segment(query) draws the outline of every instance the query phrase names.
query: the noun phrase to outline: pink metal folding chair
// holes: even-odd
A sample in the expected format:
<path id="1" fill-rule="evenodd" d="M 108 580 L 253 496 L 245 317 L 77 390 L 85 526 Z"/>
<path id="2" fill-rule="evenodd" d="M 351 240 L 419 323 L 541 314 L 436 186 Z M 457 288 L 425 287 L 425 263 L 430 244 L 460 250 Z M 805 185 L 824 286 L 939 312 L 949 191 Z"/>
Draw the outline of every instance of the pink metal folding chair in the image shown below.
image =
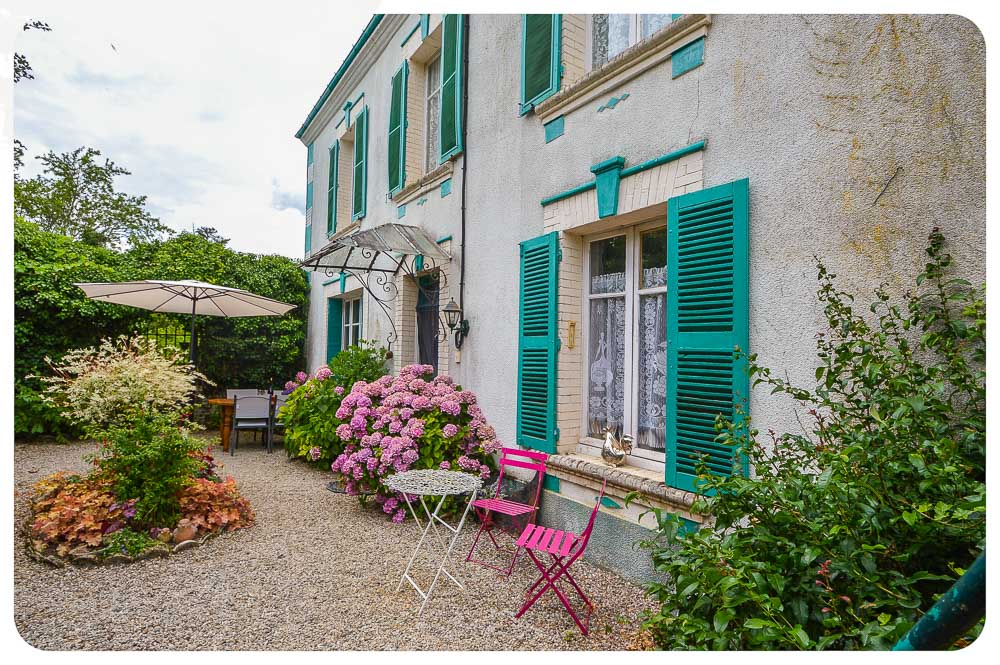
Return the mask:
<path id="1" fill-rule="evenodd" d="M 541 572 L 539 579 L 526 591 L 524 603 L 515 616 L 519 618 L 538 600 L 545 591 L 551 588 L 562 603 L 584 635 L 588 635 L 589 621 L 594 607 L 569 572 L 570 567 L 586 550 L 605 491 L 606 485 L 605 479 L 586 528 L 581 535 L 532 524 L 527 525 L 517 541 L 518 547 L 523 547 Z M 586 609 L 586 614 L 582 622 L 565 595 L 555 583 L 564 577 L 577 593 L 583 602 Z M 551 565 L 546 565 L 536 556 L 535 552 L 547 552 L 552 560 Z M 543 583 L 541 589 L 534 591 Z"/>
<path id="2" fill-rule="evenodd" d="M 545 463 L 548 455 L 542 452 L 504 447 L 502 451 L 497 489 L 494 497 L 475 501 L 472 505 L 482 523 L 465 561 L 482 565 L 496 570 L 505 576 L 509 576 L 516 562 L 520 549 L 519 544 L 511 550 L 500 545 L 493 533 L 495 529 L 508 533 L 514 540 L 526 525 L 533 523 L 537 511 L 546 469 Z M 501 498 L 500 493 L 506 467 L 515 467 L 533 470 L 537 473 L 537 485 L 531 505 Z M 513 553 L 509 566 L 504 568 L 489 562 L 472 558 L 483 532 L 487 535 L 498 552 Z M 506 515 L 515 524 L 511 529 L 505 529 L 497 520 L 494 515 Z"/>

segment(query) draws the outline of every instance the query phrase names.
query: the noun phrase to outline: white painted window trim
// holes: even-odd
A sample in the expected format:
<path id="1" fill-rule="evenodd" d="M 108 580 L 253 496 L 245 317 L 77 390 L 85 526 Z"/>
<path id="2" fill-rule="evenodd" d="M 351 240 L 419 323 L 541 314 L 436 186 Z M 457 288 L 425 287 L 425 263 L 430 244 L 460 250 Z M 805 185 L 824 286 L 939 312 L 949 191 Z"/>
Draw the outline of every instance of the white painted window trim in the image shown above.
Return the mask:
<path id="1" fill-rule="evenodd" d="M 441 51 L 439 50 L 424 63 L 425 79 L 424 104 L 423 103 L 424 118 L 422 142 L 423 146 L 422 152 L 421 171 L 425 176 L 438 168 L 436 153 L 434 161 L 435 167 L 428 169 L 428 151 L 430 120 L 430 100 L 434 94 L 438 94 L 438 110 L 440 114 L 441 94 L 441 81 L 439 75 L 433 82 L 430 75 L 434 62 L 441 63 Z M 438 129 L 440 133 L 440 120 Z"/>
<path id="2" fill-rule="evenodd" d="M 342 322 L 342 337 L 341 335 L 342 350 L 346 349 L 358 343 L 361 338 L 361 294 L 356 296 L 343 299 Z"/>
<path id="3" fill-rule="evenodd" d="M 626 268 L 625 300 L 626 338 L 632 341 L 625 348 L 626 380 L 629 386 L 625 391 L 624 418 L 623 432 L 635 436 L 638 411 L 637 395 L 639 378 L 636 353 L 639 345 L 639 332 L 637 322 L 639 296 L 657 293 L 666 293 L 668 287 L 639 288 L 639 277 L 641 249 L 641 236 L 644 231 L 665 227 L 667 221 L 662 218 L 583 237 L 582 290 L 583 305 L 581 309 L 582 332 L 581 339 L 583 364 L 581 378 L 581 444 L 582 452 L 599 456 L 602 441 L 589 435 L 590 304 L 592 300 L 620 297 L 622 293 L 604 294 L 590 294 L 590 247 L 592 242 L 622 235 L 626 236 Z M 645 468 L 662 471 L 665 464 L 665 453 L 650 451 L 635 447 L 630 455 L 630 463 Z"/>
<path id="4" fill-rule="evenodd" d="M 646 38 L 641 38 L 641 23 L 645 14 L 626 14 L 629 18 L 629 34 L 627 46 L 618 53 L 613 56 L 609 55 L 608 61 L 612 60 L 626 50 L 635 46 Z M 593 64 L 593 14 L 586 14 L 586 40 L 584 70 L 586 74 L 597 69 L 604 65 L 595 68 Z"/>

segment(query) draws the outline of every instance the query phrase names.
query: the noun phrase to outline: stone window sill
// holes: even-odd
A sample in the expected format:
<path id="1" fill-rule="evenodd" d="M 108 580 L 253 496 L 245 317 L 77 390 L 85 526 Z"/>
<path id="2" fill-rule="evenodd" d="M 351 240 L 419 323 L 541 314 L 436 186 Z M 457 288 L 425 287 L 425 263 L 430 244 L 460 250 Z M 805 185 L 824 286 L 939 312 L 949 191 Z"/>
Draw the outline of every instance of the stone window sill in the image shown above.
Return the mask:
<path id="1" fill-rule="evenodd" d="M 440 185 L 440 183 L 453 175 L 454 159 L 450 158 L 442 164 L 422 177 L 418 180 L 406 186 L 391 197 L 396 204 L 402 205 L 410 202 Z"/>
<path id="2" fill-rule="evenodd" d="M 678 513 L 695 521 L 702 522 L 705 517 L 691 512 L 697 494 L 666 486 L 662 480 L 662 473 L 628 465 L 612 467 L 604 463 L 601 458 L 579 453 L 566 455 L 550 455 L 546 463 L 547 473 L 563 480 L 586 486 L 597 490 L 606 478 L 608 490 L 614 489 L 623 494 L 634 491 L 638 492 L 649 505 Z"/>
<path id="3" fill-rule="evenodd" d="M 591 101 L 607 96 L 613 90 L 655 66 L 669 60 L 673 52 L 689 43 L 707 35 L 711 20 L 710 15 L 693 14 L 682 17 L 648 39 L 629 48 L 601 67 L 590 72 L 577 81 L 537 105 L 533 111 L 543 124 L 578 109 Z"/>

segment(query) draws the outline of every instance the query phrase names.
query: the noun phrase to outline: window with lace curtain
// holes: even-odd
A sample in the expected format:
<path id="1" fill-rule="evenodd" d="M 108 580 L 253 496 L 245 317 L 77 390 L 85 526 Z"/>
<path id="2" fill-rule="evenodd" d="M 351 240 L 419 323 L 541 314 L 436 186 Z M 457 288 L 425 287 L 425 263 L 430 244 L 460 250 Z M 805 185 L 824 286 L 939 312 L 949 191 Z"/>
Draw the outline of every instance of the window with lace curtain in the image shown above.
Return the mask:
<path id="1" fill-rule="evenodd" d="M 672 21 L 672 14 L 593 14 L 590 18 L 589 40 L 590 48 L 589 67 L 596 70 L 628 48 L 648 38 Z"/>
<path id="2" fill-rule="evenodd" d="M 606 428 L 616 429 L 635 438 L 634 456 L 663 462 L 665 441 L 666 345 L 666 228 L 661 221 L 595 236 L 588 241 L 584 290 L 585 341 L 584 396 L 585 430 L 589 437 L 602 438 Z"/>

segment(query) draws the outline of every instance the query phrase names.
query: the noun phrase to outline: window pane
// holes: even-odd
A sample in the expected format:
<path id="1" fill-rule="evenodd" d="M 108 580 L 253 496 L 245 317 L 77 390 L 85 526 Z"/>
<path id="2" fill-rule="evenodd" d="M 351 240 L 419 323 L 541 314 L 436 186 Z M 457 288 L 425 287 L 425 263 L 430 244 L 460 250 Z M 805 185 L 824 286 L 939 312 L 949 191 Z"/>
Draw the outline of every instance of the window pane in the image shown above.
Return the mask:
<path id="1" fill-rule="evenodd" d="M 646 39 L 671 22 L 672 14 L 646 14 L 640 15 L 641 35 L 641 39 Z"/>
<path id="2" fill-rule="evenodd" d="M 440 137 L 439 123 L 441 70 L 440 65 L 441 61 L 439 56 L 433 60 L 427 67 L 427 97 L 426 108 L 427 126 L 425 149 L 425 172 L 429 172 L 438 166 L 439 143 Z"/>
<path id="3" fill-rule="evenodd" d="M 630 46 L 630 28 L 634 15 L 624 14 L 613 14 L 608 16 L 608 36 L 607 59 L 611 60 Z"/>
<path id="4" fill-rule="evenodd" d="M 590 277 L 591 283 L 590 290 L 591 294 L 622 293 L 625 289 L 626 240 L 624 235 L 597 241 L 590 243 Z"/>
<path id="5" fill-rule="evenodd" d="M 624 419 L 625 365 L 625 297 L 615 297 L 590 300 L 590 317 L 588 371 L 589 435 L 602 437 L 605 427 L 623 427 Z"/>
<path id="6" fill-rule="evenodd" d="M 665 315 L 666 303 L 664 293 L 642 296 L 639 300 L 639 334 L 638 365 L 639 377 L 637 446 L 646 450 L 663 451 L 665 438 L 666 348 Z"/>
<path id="7" fill-rule="evenodd" d="M 608 14 L 594 14 L 592 17 L 592 68 L 598 68 L 608 61 Z"/>
<path id="8" fill-rule="evenodd" d="M 641 233 L 641 281 L 640 288 L 663 287 L 666 283 L 666 269 L 667 235 L 666 227 Z"/>

